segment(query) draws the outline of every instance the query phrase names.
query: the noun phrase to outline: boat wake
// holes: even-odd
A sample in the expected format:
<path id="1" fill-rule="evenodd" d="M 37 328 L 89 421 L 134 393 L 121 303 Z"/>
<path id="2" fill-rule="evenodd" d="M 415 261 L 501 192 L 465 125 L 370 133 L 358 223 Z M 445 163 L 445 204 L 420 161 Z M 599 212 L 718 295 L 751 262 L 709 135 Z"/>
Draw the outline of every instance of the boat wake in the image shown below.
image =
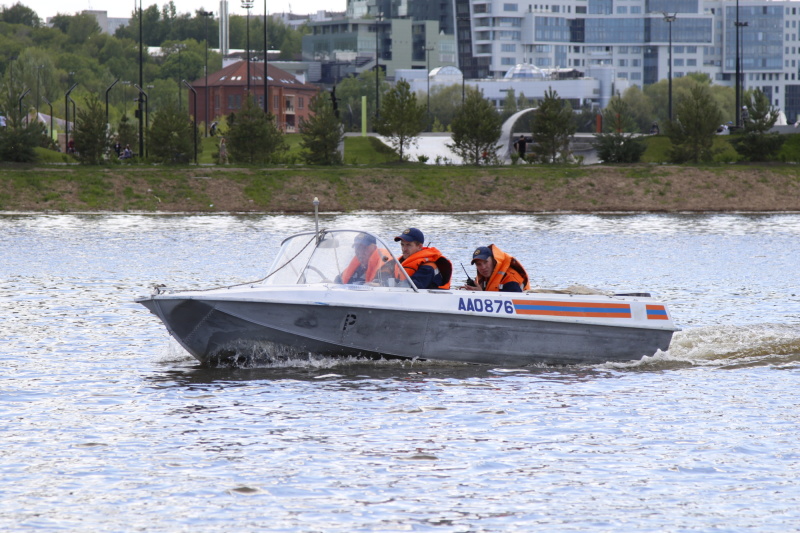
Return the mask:
<path id="1" fill-rule="evenodd" d="M 800 363 L 800 325 L 757 324 L 745 326 L 711 326 L 686 329 L 675 334 L 668 351 L 659 351 L 638 361 L 607 363 L 598 366 L 606 368 L 636 370 L 656 370 L 675 369 L 696 366 L 716 367 L 729 369 L 753 366 L 797 367 Z M 466 363 L 397 358 L 376 358 L 365 356 L 331 356 L 299 351 L 289 346 L 266 342 L 256 344 L 240 342 L 227 345 L 213 355 L 205 366 L 212 368 L 301 368 L 314 369 L 339 368 L 355 365 L 407 368 L 419 366 L 464 366 Z M 534 365 L 540 368 L 553 368 L 546 365 Z M 176 351 L 182 351 L 176 344 Z M 576 365 L 583 368 L 587 365 Z"/>
<path id="2" fill-rule="evenodd" d="M 651 357 L 645 357 L 639 361 L 628 363 L 609 363 L 605 366 L 617 368 L 663 369 L 690 366 L 708 366 L 724 368 L 736 368 L 754 366 L 788 366 L 793 367 L 800 363 L 800 326 L 779 324 L 757 324 L 745 326 L 712 326 L 687 329 L 676 333 L 673 338 L 668 351 L 664 352 L 659 351 Z"/>
<path id="3" fill-rule="evenodd" d="M 405 368 L 432 363 L 425 360 L 402 358 L 377 358 L 365 356 L 331 356 L 299 351 L 289 346 L 264 341 L 259 343 L 243 342 L 235 342 L 227 345 L 213 354 L 205 365 L 212 368 L 301 368 L 320 369 L 341 367 L 362 364 L 403 367 Z"/>

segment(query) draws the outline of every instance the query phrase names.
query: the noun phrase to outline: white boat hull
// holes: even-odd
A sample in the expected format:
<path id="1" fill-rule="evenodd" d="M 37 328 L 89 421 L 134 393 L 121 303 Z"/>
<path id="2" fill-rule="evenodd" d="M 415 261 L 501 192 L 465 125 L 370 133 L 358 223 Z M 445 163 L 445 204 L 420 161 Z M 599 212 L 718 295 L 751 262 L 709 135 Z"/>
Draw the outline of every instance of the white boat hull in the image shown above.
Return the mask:
<path id="1" fill-rule="evenodd" d="M 665 306 L 648 297 L 547 294 L 478 293 L 466 291 L 411 291 L 379 287 L 370 288 L 341 285 L 314 285 L 280 289 L 245 287 L 212 291 L 159 294 L 137 300 L 159 317 L 172 335 L 186 350 L 203 363 L 227 357 L 265 343 L 289 346 L 293 352 L 340 356 L 383 356 L 430 359 L 504 365 L 599 363 L 636 360 L 668 349 L 675 327 Z"/>

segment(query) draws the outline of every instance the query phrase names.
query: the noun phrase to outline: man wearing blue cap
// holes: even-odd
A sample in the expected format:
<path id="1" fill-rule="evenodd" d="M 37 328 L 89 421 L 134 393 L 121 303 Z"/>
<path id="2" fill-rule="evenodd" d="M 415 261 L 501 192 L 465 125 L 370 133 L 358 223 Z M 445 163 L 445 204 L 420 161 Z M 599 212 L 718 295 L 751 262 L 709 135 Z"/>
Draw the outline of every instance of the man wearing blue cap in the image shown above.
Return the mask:
<path id="1" fill-rule="evenodd" d="M 424 235 L 418 228 L 408 228 L 393 239 L 400 242 L 402 253 L 398 260 L 406 271 L 417 288 L 424 289 L 449 289 L 452 272 L 452 264 L 441 253 L 437 248 L 424 246 Z"/>
<path id="2" fill-rule="evenodd" d="M 463 288 L 471 290 L 507 292 L 522 292 L 530 289 L 528 274 L 517 259 L 506 253 L 494 244 L 487 246 L 480 246 L 474 251 L 471 263 L 476 266 L 477 273 L 475 283 L 469 283 Z"/>

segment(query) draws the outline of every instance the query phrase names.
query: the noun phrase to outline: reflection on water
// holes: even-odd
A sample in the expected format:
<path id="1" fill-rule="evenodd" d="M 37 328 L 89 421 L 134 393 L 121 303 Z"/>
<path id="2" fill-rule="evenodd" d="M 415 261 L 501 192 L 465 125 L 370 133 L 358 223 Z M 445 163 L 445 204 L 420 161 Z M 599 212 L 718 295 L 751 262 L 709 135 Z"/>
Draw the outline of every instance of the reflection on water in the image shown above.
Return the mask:
<path id="1" fill-rule="evenodd" d="M 280 242 L 288 233 L 314 225 L 308 216 L 162 216 L 140 215 L 54 216 L 0 216 L 0 351 L 5 369 L 0 397 L 0 429 L 3 433 L 0 527 L 4 530 L 169 531 L 194 529 L 202 531 L 579 531 L 790 531 L 800 520 L 800 456 L 796 448 L 800 417 L 796 404 L 800 367 L 800 311 L 796 272 L 799 215 L 655 215 L 357 214 L 323 216 L 325 227 L 369 227 L 388 239 L 410 224 L 418 227 L 457 264 L 468 260 L 475 245 L 493 242 L 522 259 L 538 286 L 551 288 L 578 284 L 615 291 L 645 290 L 670 303 L 681 328 L 668 351 L 632 363 L 585 366 L 507 368 L 421 361 L 300 358 L 249 368 L 203 368 L 170 339 L 157 319 L 131 300 L 156 282 L 184 288 L 226 284 L 261 278 Z"/>

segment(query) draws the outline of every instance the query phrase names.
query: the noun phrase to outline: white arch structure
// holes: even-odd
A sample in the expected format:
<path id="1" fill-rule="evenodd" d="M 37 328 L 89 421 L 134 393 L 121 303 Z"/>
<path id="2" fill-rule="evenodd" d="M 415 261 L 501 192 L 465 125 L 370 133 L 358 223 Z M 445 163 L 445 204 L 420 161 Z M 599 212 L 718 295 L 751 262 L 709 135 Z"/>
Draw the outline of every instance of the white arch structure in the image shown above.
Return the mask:
<path id="1" fill-rule="evenodd" d="M 501 128 L 501 134 L 498 143 L 500 150 L 499 156 L 504 159 L 510 159 L 510 155 L 513 149 L 512 144 L 513 144 L 512 137 L 513 128 L 517 121 L 524 115 L 535 111 L 539 108 L 527 108 L 514 114 L 504 122 Z"/>

